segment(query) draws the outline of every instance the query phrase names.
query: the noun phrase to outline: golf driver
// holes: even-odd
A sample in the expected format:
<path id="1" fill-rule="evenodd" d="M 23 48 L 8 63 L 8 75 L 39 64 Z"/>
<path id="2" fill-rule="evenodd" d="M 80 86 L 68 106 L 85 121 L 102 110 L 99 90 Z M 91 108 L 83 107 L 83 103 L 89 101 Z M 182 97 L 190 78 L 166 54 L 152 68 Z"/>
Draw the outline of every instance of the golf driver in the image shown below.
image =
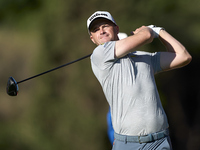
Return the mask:
<path id="1" fill-rule="evenodd" d="M 88 55 L 87 55 L 78 59 L 65 64 L 52 69 L 41 73 L 36 75 L 20 81 L 16 82 L 14 78 L 13 77 L 9 77 L 7 84 L 6 91 L 8 95 L 13 96 L 17 96 L 19 90 L 18 85 L 18 84 L 34 78 L 45 74 L 53 71 L 66 66 L 79 61 L 91 56 L 91 54 L 90 54 Z"/>

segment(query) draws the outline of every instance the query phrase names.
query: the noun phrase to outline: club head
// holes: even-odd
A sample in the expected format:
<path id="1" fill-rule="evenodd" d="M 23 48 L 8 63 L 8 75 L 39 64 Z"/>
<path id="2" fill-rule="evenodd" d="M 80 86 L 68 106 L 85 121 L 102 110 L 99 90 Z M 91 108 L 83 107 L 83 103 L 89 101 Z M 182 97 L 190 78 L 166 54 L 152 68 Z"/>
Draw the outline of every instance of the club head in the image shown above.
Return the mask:
<path id="1" fill-rule="evenodd" d="M 9 77 L 7 84 L 7 86 L 6 90 L 8 95 L 13 96 L 17 96 L 19 88 L 18 87 L 17 83 L 13 77 Z"/>

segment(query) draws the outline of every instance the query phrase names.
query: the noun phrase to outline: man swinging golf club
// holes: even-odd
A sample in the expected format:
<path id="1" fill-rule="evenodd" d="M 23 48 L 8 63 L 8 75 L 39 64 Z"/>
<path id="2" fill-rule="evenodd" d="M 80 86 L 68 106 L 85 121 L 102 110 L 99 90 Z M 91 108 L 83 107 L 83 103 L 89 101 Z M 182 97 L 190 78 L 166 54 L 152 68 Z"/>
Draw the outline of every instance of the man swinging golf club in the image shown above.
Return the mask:
<path id="1" fill-rule="evenodd" d="M 169 126 L 166 115 L 162 106 L 157 89 L 154 77 L 154 74 L 165 71 L 185 66 L 190 62 L 192 58 L 188 52 L 182 44 L 161 27 L 157 27 L 153 25 L 149 26 L 142 26 L 133 31 L 131 36 L 121 40 L 118 39 L 119 28 L 110 13 L 105 11 L 97 11 L 88 18 L 87 25 L 90 37 L 93 43 L 97 45 L 91 56 L 91 64 L 94 74 L 100 83 L 106 98 L 110 106 L 115 139 L 113 147 L 113 150 L 125 150 L 148 149 L 166 149 L 171 150 L 172 148 L 169 135 Z M 135 51 L 140 47 L 153 41 L 153 40 L 158 37 L 168 51 L 162 52 L 149 52 Z"/>

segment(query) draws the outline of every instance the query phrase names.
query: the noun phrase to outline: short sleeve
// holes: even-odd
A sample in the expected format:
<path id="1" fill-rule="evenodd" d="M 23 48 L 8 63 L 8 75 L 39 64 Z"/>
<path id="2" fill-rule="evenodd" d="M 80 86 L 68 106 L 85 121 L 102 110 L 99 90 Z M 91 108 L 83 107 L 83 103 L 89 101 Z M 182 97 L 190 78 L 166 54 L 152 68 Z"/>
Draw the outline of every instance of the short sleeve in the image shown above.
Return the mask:
<path id="1" fill-rule="evenodd" d="M 112 63 L 115 59 L 114 52 L 115 48 L 115 44 L 116 42 L 114 41 L 110 41 L 112 42 L 108 42 L 102 45 L 100 45 L 97 47 L 96 47 L 91 56 L 91 62 L 100 69 L 102 70 L 109 69 L 107 68 L 111 67 Z"/>

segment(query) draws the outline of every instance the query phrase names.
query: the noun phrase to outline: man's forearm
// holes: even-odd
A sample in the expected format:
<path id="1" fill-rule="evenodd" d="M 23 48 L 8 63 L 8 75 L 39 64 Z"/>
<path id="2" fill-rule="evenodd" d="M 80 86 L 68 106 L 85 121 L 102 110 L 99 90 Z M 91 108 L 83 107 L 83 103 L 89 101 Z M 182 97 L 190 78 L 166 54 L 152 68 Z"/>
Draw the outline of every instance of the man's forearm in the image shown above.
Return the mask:
<path id="1" fill-rule="evenodd" d="M 188 64 L 192 59 L 191 55 L 190 55 L 186 49 L 181 43 L 168 33 L 164 30 L 161 30 L 159 33 L 159 37 L 161 41 L 165 46 L 167 50 L 170 53 L 162 53 L 161 56 L 161 64 L 162 68 L 166 70 L 182 67 Z"/>
<path id="2" fill-rule="evenodd" d="M 159 38 L 166 48 L 168 52 L 181 53 L 185 52 L 185 51 L 187 52 L 186 48 L 177 40 L 166 31 L 164 30 L 160 30 L 159 37 Z"/>
<path id="3" fill-rule="evenodd" d="M 140 28 L 136 29 L 136 30 L 133 35 L 121 40 L 119 40 L 116 42 L 115 51 L 115 57 L 119 58 L 124 56 L 131 52 L 135 51 L 136 50 L 140 47 L 153 41 L 154 37 L 153 39 L 153 31 L 150 29 L 144 26 L 143 26 Z"/>

